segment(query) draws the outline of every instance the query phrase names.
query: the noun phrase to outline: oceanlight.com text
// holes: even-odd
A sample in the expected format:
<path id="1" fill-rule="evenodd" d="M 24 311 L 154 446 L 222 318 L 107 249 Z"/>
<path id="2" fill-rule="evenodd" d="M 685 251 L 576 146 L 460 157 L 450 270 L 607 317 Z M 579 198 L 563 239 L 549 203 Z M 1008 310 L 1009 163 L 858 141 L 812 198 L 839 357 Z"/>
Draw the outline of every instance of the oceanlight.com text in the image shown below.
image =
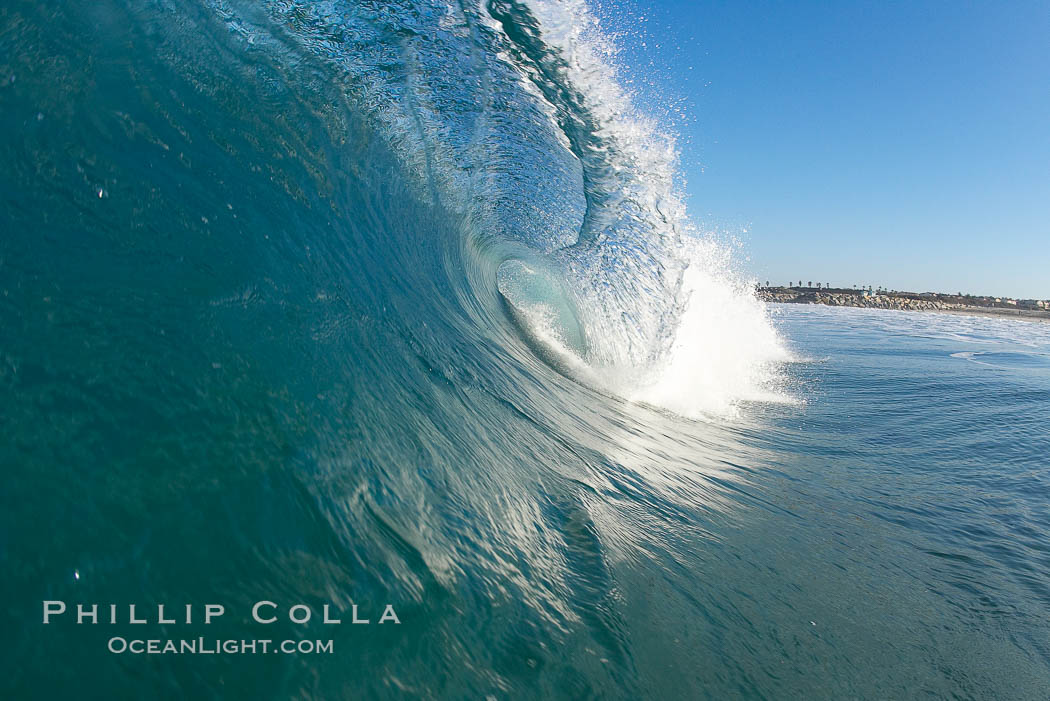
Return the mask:
<path id="1" fill-rule="evenodd" d="M 288 640 L 276 641 L 269 639 L 226 639 L 211 639 L 202 637 L 190 639 L 165 640 L 157 639 L 128 639 L 117 636 L 110 639 L 107 644 L 108 651 L 115 654 L 275 654 L 333 654 L 334 650 L 333 640 Z"/>

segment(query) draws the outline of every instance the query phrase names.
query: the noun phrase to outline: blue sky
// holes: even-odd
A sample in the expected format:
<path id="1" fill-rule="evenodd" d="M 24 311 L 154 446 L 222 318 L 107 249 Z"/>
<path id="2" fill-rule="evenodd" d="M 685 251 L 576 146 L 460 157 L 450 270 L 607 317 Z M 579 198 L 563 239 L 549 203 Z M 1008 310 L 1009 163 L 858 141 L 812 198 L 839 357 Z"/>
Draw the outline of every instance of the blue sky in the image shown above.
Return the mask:
<path id="1" fill-rule="evenodd" d="M 653 8 L 633 0 L 603 2 L 598 12 L 606 29 L 620 35 L 621 64 L 647 110 L 658 114 L 679 103 L 688 116 L 677 125 L 691 213 L 703 226 L 743 240 L 748 269 L 762 281 L 818 280 L 836 285 L 883 285 L 890 288 L 1050 298 L 1050 6 L 1044 2 L 664 2 Z"/>

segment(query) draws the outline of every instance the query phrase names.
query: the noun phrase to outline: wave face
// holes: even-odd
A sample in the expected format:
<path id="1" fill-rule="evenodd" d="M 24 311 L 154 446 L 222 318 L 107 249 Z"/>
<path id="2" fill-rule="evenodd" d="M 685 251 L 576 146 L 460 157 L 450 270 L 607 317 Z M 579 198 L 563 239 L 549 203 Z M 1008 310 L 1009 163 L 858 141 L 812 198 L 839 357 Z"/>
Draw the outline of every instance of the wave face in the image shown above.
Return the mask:
<path id="1" fill-rule="evenodd" d="M 127 658 L 105 652 L 109 635 L 142 636 L 141 626 L 40 626 L 38 609 L 10 603 L 1 615 L 18 647 L 0 663 L 0 696 L 18 698 L 106 689 L 111 697 L 173 696 L 505 698 L 694 698 L 699 684 L 713 696 L 909 695 L 906 689 L 832 674 L 816 687 L 811 664 L 854 671 L 867 652 L 899 649 L 857 632 L 858 656 L 834 634 L 811 638 L 811 620 L 849 586 L 813 589 L 811 567 L 829 577 L 856 565 L 855 550 L 833 548 L 817 526 L 840 508 L 806 493 L 805 446 L 785 377 L 816 381 L 790 359 L 765 310 L 733 270 L 729 251 L 691 225 L 678 192 L 674 139 L 636 111 L 616 80 L 611 47 L 585 5 L 569 3 L 126 1 L 54 4 L 13 0 L 0 9 L 0 330 L 0 417 L 4 430 L 0 556 L 7 602 L 224 603 L 230 613 L 220 624 L 149 628 L 151 637 L 335 639 L 335 655 Z M 393 603 L 401 626 L 251 625 L 246 612 L 260 599 L 373 614 Z M 886 571 L 866 579 L 871 601 L 896 601 L 916 583 Z M 827 417 L 829 457 L 871 425 L 843 431 Z M 995 680 L 965 676 L 931 689 L 967 695 Z M 933 642 L 929 669 L 960 669 Z M 863 540 L 865 531 L 845 519 L 828 526 Z M 986 659 L 1011 659 L 988 642 Z M 918 639 L 894 628 L 886 639 Z"/>
<path id="2" fill-rule="evenodd" d="M 785 355 L 763 309 L 729 268 L 727 250 L 706 239 L 687 220 L 675 186 L 675 144 L 634 110 L 617 84 L 606 45 L 585 6 L 507 3 L 108 1 L 63 7 L 16 1 L 2 11 L 4 421 L 19 441 L 9 447 L 14 499 L 6 513 L 5 563 L 18 563 L 20 596 L 76 597 L 86 589 L 110 602 L 224 601 L 231 611 L 263 599 L 342 607 L 396 604 L 404 623 L 397 633 L 339 633 L 353 654 L 317 661 L 310 675 L 296 661 L 163 661 L 145 678 L 126 674 L 102 646 L 79 648 L 77 635 L 48 642 L 75 663 L 50 681 L 71 692 L 87 679 L 135 694 L 140 685 L 220 691 L 226 664 L 250 671 L 239 676 L 245 692 L 320 695 L 399 693 L 455 698 L 514 692 L 526 695 L 636 693 L 659 681 L 636 667 L 674 639 L 654 635 L 660 621 L 625 618 L 619 598 L 643 586 L 630 564 L 651 559 L 655 567 L 675 568 L 701 531 L 680 532 L 698 514 L 716 515 L 738 479 L 709 448 L 738 442 L 717 419 L 771 394 L 775 364 Z M 263 631 L 239 624 L 221 634 L 230 637 L 302 637 L 290 623 Z M 35 616 L 19 620 L 27 640 L 40 640 Z M 25 522 L 48 522 L 50 534 L 25 535 Z M 39 666 L 29 643 L 18 660 Z M 636 649 L 631 638 L 664 640 Z"/>

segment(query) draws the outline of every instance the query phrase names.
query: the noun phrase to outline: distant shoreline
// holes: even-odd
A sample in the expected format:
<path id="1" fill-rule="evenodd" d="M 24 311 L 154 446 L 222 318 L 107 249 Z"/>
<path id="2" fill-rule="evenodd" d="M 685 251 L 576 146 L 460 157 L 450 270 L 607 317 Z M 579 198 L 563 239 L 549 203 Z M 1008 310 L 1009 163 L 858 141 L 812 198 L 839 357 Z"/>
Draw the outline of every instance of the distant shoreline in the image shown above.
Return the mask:
<path id="1" fill-rule="evenodd" d="M 907 311 L 941 312 L 950 314 L 1018 319 L 1028 321 L 1050 322 L 1050 310 L 1014 308 L 1002 306 L 982 306 L 966 303 L 967 298 L 949 295 L 890 292 L 871 293 L 862 290 L 775 287 L 758 287 L 756 291 L 759 298 L 767 302 L 805 304 L 822 304 L 828 306 L 839 306 Z"/>

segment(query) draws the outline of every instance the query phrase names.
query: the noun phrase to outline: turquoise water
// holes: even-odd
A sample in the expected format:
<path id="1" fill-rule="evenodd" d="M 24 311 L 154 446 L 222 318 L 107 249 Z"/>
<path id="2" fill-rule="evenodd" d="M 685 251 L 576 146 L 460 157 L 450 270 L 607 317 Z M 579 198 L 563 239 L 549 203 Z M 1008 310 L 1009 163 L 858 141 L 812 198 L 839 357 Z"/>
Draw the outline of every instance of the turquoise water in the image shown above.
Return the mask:
<path id="1" fill-rule="evenodd" d="M 943 315 L 759 304 L 734 272 L 730 254 L 691 225 L 676 194 L 673 142 L 630 110 L 587 11 L 546 4 L 110 2 L 76 4 L 7 2 L 0 15 L 0 412 L 2 623 L 7 635 L 0 686 L 3 698 L 135 697 L 328 698 L 1045 698 L 1050 684 L 1050 439 L 1050 325 Z M 333 640 L 332 654 L 119 655 L 106 649 L 111 638 L 183 638 Z M 42 601 L 137 605 L 150 621 L 77 625 L 71 613 L 43 626 Z M 196 607 L 192 623 L 158 623 L 156 605 Z M 280 620 L 264 626 L 249 617 L 254 601 L 278 603 Z M 289 622 L 286 610 L 299 603 L 316 611 L 308 625 Z M 200 620 L 206 603 L 224 604 L 227 614 L 206 626 Z M 345 624 L 327 627 L 317 619 L 327 603 Z M 385 604 L 395 607 L 400 624 L 376 624 Z M 349 625 L 354 604 L 373 625 Z"/>

